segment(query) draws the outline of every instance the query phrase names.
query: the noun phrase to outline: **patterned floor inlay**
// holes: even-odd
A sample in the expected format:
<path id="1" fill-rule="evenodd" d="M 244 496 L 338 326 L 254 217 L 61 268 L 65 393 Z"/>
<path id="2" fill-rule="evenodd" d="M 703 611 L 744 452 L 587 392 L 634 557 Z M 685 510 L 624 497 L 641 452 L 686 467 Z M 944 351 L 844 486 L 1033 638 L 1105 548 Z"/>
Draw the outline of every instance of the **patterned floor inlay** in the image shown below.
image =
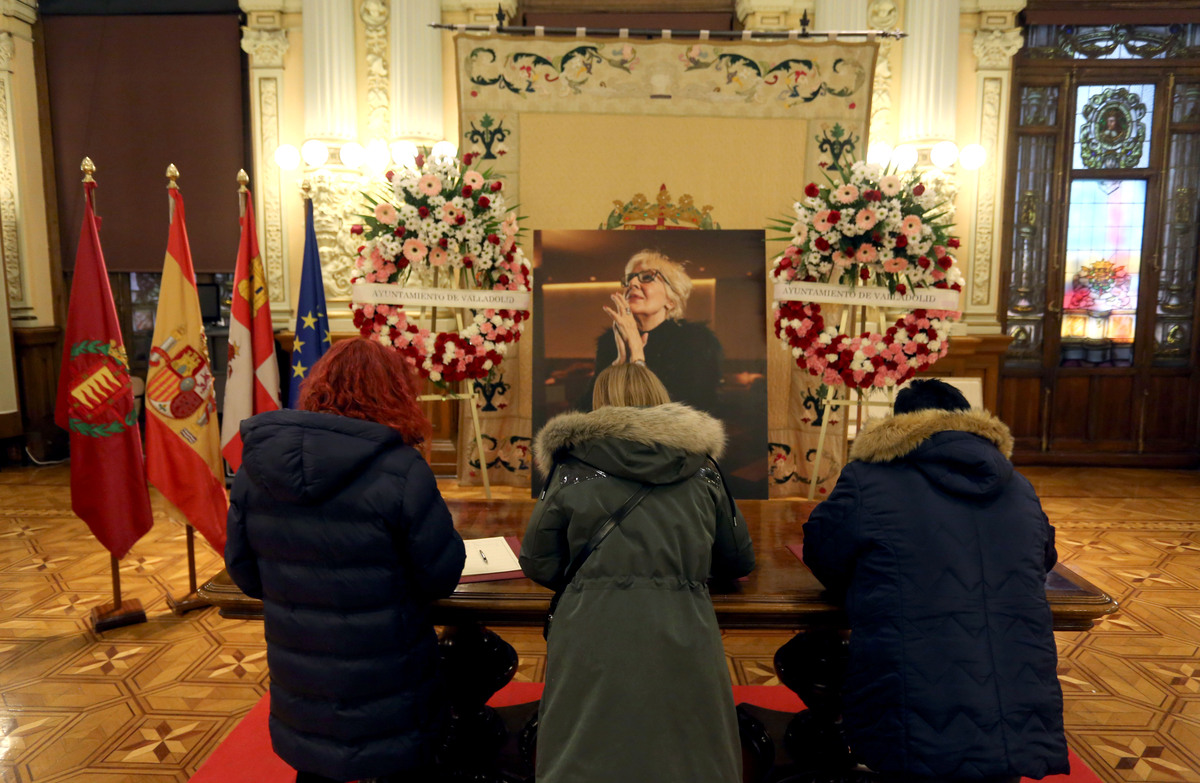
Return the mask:
<path id="1" fill-rule="evenodd" d="M 141 601 L 148 622 L 96 634 L 90 627 L 91 607 L 112 601 L 110 559 L 71 512 L 67 467 L 0 470 L 0 775 L 0 783 L 125 783 L 185 781 L 263 694 L 269 681 L 261 623 L 222 619 L 210 608 L 174 616 L 166 597 L 187 594 L 186 536 L 155 496 L 155 526 L 120 565 L 123 596 Z M 1057 634 L 1068 739 L 1080 756 L 1107 783 L 1200 783 L 1200 472 L 1109 469 L 1026 468 L 1058 533 L 1060 559 L 1121 602 L 1121 612 L 1101 620 L 1090 632 Z M 731 676 L 737 684 L 776 685 L 773 652 L 791 637 L 787 632 L 727 631 L 723 637 Z M 545 645 L 539 629 L 496 628 L 519 652 L 516 680 L 535 683 L 545 677 Z M 197 538 L 197 569 L 201 581 L 220 570 L 220 558 Z M 446 485 L 447 497 L 480 497 L 481 488 Z M 494 498 L 528 498 L 524 488 L 493 487 Z"/>

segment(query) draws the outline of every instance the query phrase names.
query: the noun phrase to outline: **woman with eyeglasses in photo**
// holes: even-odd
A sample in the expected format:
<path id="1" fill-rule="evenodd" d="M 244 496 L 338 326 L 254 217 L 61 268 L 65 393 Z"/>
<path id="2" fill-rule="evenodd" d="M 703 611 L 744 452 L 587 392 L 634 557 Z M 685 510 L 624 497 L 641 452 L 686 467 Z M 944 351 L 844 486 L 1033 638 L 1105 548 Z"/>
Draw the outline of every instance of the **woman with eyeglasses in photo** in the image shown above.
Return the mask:
<path id="1" fill-rule="evenodd" d="M 664 384 L 672 401 L 681 402 L 710 413 L 716 413 L 723 355 L 720 341 L 705 323 L 685 320 L 684 315 L 693 284 L 682 264 L 656 251 L 645 249 L 634 254 L 626 264 L 622 278 L 622 290 L 611 295 L 612 305 L 602 307 L 612 320 L 613 328 L 598 338 L 594 377 L 609 366 L 628 362 L 645 364 Z"/>

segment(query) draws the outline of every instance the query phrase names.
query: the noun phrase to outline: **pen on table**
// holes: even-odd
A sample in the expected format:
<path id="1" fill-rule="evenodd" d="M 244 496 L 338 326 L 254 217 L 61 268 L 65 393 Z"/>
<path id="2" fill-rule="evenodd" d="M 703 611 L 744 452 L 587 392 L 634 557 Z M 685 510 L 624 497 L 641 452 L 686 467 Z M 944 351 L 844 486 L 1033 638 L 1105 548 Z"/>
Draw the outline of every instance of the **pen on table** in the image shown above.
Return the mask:
<path id="1" fill-rule="evenodd" d="M 485 564 L 489 562 L 483 550 L 481 549 L 480 548 L 479 553 L 481 558 Z"/>

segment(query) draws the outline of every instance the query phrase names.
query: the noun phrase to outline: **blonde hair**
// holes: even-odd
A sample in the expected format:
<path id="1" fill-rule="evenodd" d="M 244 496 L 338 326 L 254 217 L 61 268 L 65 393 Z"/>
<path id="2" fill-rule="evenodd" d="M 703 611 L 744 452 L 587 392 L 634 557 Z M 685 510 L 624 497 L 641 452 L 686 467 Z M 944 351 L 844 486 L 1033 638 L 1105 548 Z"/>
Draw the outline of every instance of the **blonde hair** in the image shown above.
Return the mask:
<path id="1" fill-rule="evenodd" d="M 607 367 L 596 376 L 594 385 L 592 403 L 593 410 L 608 406 L 623 407 L 647 407 L 670 403 L 670 397 L 665 387 L 655 374 L 642 364 L 622 363 Z"/>
<path id="2" fill-rule="evenodd" d="M 635 268 L 658 271 L 666 283 L 666 296 L 670 306 L 667 317 L 677 320 L 683 318 L 692 288 L 692 281 L 684 269 L 683 263 L 675 261 L 659 252 L 647 248 L 634 254 L 628 261 L 625 267 L 625 280 Z"/>

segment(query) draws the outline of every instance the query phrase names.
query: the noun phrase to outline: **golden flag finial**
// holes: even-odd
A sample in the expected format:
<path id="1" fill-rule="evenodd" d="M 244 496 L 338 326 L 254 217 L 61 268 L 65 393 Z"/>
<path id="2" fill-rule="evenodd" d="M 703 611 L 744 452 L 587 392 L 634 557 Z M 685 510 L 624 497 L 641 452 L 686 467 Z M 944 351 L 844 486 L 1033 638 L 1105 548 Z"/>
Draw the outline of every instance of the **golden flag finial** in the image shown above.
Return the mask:
<path id="1" fill-rule="evenodd" d="M 247 192 L 247 185 L 250 179 L 244 169 L 239 169 L 237 176 L 237 180 L 239 184 L 239 193 Z"/>
<path id="2" fill-rule="evenodd" d="M 301 184 L 302 195 L 305 200 L 312 200 L 312 186 L 311 181 L 306 177 Z"/>
<path id="3" fill-rule="evenodd" d="M 96 166 L 90 158 L 85 156 L 81 164 L 80 169 L 84 172 L 83 183 L 90 183 L 95 181 L 92 175 L 96 170 Z"/>
<path id="4" fill-rule="evenodd" d="M 174 163 L 168 165 L 166 172 L 166 176 L 169 180 L 168 189 L 178 189 L 177 180 L 180 174 Z"/>

